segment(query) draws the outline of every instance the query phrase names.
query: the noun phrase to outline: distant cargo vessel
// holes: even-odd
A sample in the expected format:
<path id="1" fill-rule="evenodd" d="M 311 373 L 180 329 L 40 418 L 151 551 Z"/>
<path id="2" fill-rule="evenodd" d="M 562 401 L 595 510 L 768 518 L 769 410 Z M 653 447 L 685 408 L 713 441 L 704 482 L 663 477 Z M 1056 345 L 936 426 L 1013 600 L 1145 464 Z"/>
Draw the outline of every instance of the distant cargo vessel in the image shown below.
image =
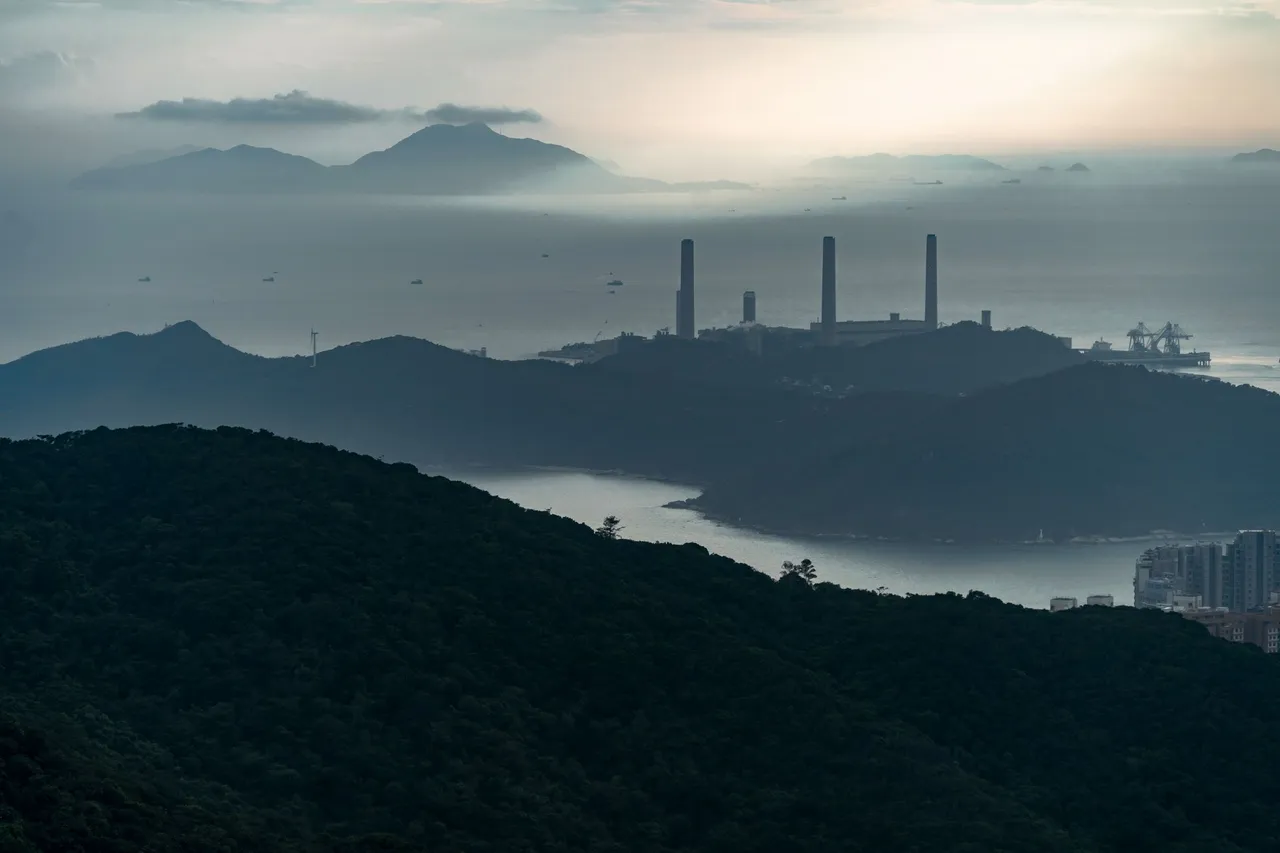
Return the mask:
<path id="1" fill-rule="evenodd" d="M 1079 351 L 1092 360 L 1107 362 L 1154 365 L 1164 367 L 1208 366 L 1212 357 L 1209 352 L 1182 352 L 1182 341 L 1188 340 L 1193 336 L 1183 331 L 1180 325 L 1170 322 L 1155 332 L 1141 322 L 1127 333 L 1130 342 L 1127 350 L 1115 350 L 1109 342 L 1100 339 L 1089 348 Z"/>

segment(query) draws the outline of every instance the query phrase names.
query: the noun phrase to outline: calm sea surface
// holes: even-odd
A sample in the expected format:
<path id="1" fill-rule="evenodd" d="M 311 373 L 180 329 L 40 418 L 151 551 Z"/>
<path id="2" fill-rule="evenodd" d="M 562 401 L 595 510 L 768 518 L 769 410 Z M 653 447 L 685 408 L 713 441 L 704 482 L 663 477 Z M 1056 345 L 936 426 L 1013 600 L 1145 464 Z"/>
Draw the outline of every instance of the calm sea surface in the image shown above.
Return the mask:
<path id="1" fill-rule="evenodd" d="M 839 314 L 846 319 L 922 315 L 924 236 L 936 232 L 941 245 L 940 314 L 944 322 L 973 319 L 990 307 L 998 327 L 1027 325 L 1074 338 L 1081 347 L 1102 336 L 1120 347 L 1133 324 L 1177 322 L 1195 335 L 1190 345 L 1214 352 L 1209 375 L 1280 391 L 1280 180 L 1207 172 L 1138 177 L 1099 171 L 1083 177 L 1024 175 L 1022 185 L 835 185 L 819 189 L 633 198 L 485 200 L 207 198 L 182 200 L 65 194 L 0 201 L 0 363 L 42 347 L 122 330 L 150 331 L 189 318 L 236 347 L 268 356 L 309 350 L 312 326 L 324 347 L 399 333 L 507 358 L 626 330 L 647 334 L 672 324 L 680 238 L 697 240 L 697 308 L 700 327 L 737 322 L 744 289 L 757 292 L 759 320 L 774 325 L 806 325 L 817 314 L 821 237 L 838 237 Z M 977 589 L 1028 606 L 1044 607 L 1052 595 L 1111 594 L 1130 601 L 1132 564 L 1143 543 L 975 548 L 775 537 L 729 528 L 663 504 L 692 495 L 692 489 L 625 478 L 562 472 L 466 473 L 458 476 L 497 494 L 594 524 L 607 512 L 622 516 L 628 537 L 696 543 L 769 572 L 786 559 L 810 557 L 827 580 L 903 593 Z M 616 276 L 627 283 L 612 294 L 603 284 Z"/>
<path id="2" fill-rule="evenodd" d="M 624 526 L 622 536 L 641 540 L 676 543 L 694 542 L 765 572 L 775 573 L 784 561 L 810 558 L 818 566 L 820 579 L 851 587 L 870 589 L 884 588 L 895 594 L 980 591 L 1028 607 L 1045 608 L 1053 596 L 1066 595 L 1083 599 L 1092 594 L 1112 594 L 1117 604 L 1132 603 L 1134 561 L 1142 551 L 1156 543 L 1152 540 L 1060 545 L 988 546 L 892 543 L 833 537 L 806 538 L 771 535 L 720 524 L 689 510 L 665 508 L 664 504 L 696 495 L 697 489 L 624 476 L 563 471 L 529 471 L 509 472 L 440 470 L 435 473 L 461 480 L 532 509 L 549 510 L 595 527 L 607 513 L 619 516 Z"/>

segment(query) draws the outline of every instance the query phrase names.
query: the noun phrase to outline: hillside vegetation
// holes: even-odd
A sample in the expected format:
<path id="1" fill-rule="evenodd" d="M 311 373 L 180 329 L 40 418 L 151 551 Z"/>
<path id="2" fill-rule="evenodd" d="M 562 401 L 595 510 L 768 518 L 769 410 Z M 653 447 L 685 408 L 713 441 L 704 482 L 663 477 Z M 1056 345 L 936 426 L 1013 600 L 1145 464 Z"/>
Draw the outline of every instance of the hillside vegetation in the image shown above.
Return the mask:
<path id="1" fill-rule="evenodd" d="M 1131 536 L 1167 529 L 1189 534 L 1280 525 L 1280 492 L 1271 486 L 1280 478 L 1280 459 L 1271 449 L 1280 426 L 1280 395 L 1250 387 L 1132 367 L 1090 363 L 1037 378 L 988 389 L 916 418 L 900 420 L 872 440 L 852 440 L 819 463 L 761 465 L 730 482 L 712 485 L 694 505 L 743 522 L 807 531 L 966 540 L 1035 538 L 1040 530 L 1053 539 L 1098 535 Z"/>
<path id="2" fill-rule="evenodd" d="M 581 526 L 397 465 L 256 432 L 163 426 L 0 443 L 0 709 L 0 807 L 4 853 L 75 848 L 44 838 L 71 815 L 95 841 L 82 849 L 596 851 L 1038 851 L 1272 851 L 1280 844 L 1278 662 L 1167 614 L 1093 608 L 1060 614 L 1022 610 L 976 594 L 902 599 L 770 577 L 693 547 L 608 540 Z M 50 793 L 32 802 L 30 778 Z"/>

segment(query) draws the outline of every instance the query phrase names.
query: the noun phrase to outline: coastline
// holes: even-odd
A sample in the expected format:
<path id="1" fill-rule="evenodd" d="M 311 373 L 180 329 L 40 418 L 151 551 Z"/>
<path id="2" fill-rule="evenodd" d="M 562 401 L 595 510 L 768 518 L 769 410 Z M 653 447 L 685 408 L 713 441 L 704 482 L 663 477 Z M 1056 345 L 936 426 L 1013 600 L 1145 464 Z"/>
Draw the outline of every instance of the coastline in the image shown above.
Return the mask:
<path id="1" fill-rule="evenodd" d="M 979 537 L 958 539 L 925 536 L 913 537 L 889 536 L 847 531 L 829 531 L 745 521 L 715 511 L 699 504 L 703 487 L 684 480 L 663 476 L 642 474 L 622 469 L 607 469 L 560 465 L 511 465 L 474 463 L 463 465 L 433 465 L 420 468 L 423 473 L 438 476 L 455 475 L 467 471 L 501 474 L 519 473 L 580 474 L 679 487 L 699 492 L 691 497 L 661 504 L 662 508 L 689 511 L 716 525 L 766 536 L 857 542 L 871 542 L 952 546 L 1042 547 L 1099 546 L 1123 544 L 1139 545 L 1168 543 L 1221 541 L 1236 536 L 1235 530 L 1195 534 L 1159 529 L 1139 534 L 1085 534 L 1062 540 L 1025 540 Z"/>
<path id="2" fill-rule="evenodd" d="M 1153 530 L 1143 534 L 1121 535 L 1093 534 L 1075 536 L 1065 540 L 1023 540 L 979 537 L 958 539 L 923 536 L 915 537 L 889 536 L 861 533 L 821 531 L 802 527 L 773 526 L 731 518 L 698 505 L 696 498 L 666 503 L 667 508 L 688 510 L 697 513 L 708 521 L 726 526 L 772 536 L 798 537 L 849 541 L 936 545 L 1018 547 L 1042 547 L 1097 546 L 1127 544 L 1221 541 L 1236 536 L 1237 530 L 1192 534 L 1166 530 Z"/>

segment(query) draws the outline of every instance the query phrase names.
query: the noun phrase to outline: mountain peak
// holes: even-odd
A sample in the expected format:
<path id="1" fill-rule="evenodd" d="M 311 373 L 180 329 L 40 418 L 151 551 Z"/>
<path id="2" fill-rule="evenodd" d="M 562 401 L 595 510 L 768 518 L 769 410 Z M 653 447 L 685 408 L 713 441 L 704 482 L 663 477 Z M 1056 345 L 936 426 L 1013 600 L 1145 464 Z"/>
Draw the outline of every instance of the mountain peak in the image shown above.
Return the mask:
<path id="1" fill-rule="evenodd" d="M 173 324 L 169 324 L 159 331 L 155 332 L 153 336 L 158 338 L 163 337 L 176 340 L 182 339 L 189 340 L 208 340 L 217 341 L 214 337 L 195 322 L 190 320 L 184 320 Z"/>
<path id="2" fill-rule="evenodd" d="M 426 126 L 397 143 L 393 148 L 408 144 L 462 140 L 499 139 L 512 139 L 501 134 L 482 122 L 472 122 L 465 124 L 436 123 Z"/>

